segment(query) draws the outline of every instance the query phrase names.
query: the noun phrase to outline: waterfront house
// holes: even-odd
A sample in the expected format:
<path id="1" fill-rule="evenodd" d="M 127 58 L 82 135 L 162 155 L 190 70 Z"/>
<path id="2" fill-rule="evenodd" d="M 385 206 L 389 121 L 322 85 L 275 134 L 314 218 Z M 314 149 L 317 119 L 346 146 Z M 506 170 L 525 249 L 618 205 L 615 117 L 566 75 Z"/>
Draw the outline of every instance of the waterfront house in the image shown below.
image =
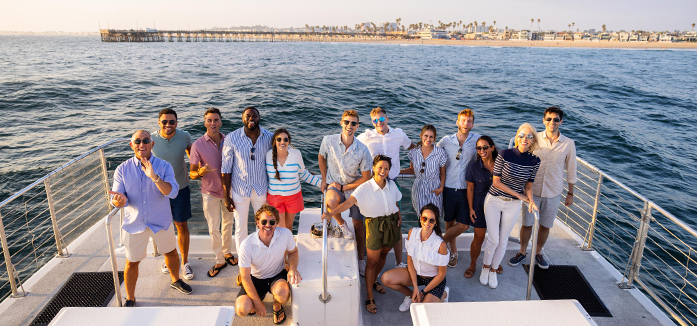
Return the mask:
<path id="1" fill-rule="evenodd" d="M 611 36 L 610 40 L 611 42 L 615 41 L 619 41 L 619 33 L 615 32 L 613 32 L 612 34 L 611 32 Z"/>
<path id="2" fill-rule="evenodd" d="M 611 38 L 611 34 L 607 32 L 600 32 L 602 33 L 598 33 L 598 40 L 601 41 L 609 41 Z"/>
<path id="3" fill-rule="evenodd" d="M 639 34 L 637 33 L 630 33 L 629 40 L 629 42 L 638 42 L 639 40 Z"/>
<path id="4" fill-rule="evenodd" d="M 668 33 L 661 33 L 659 38 L 659 42 L 673 42 L 674 40 L 674 38 L 672 34 Z"/>
<path id="5" fill-rule="evenodd" d="M 422 40 L 439 39 L 446 39 L 448 38 L 448 34 L 446 31 L 442 30 L 437 30 L 429 28 L 427 29 L 420 30 L 418 35 Z"/>
<path id="6" fill-rule="evenodd" d="M 551 31 L 546 31 L 544 35 L 544 41 L 554 41 L 556 37 L 556 33 L 557 32 L 549 30 Z"/>
<path id="7" fill-rule="evenodd" d="M 649 42 L 657 42 L 659 38 L 659 34 L 658 34 L 654 32 L 655 33 L 651 33 L 649 37 Z"/>
<path id="8" fill-rule="evenodd" d="M 647 32 L 643 32 L 639 34 L 639 42 L 648 42 L 649 38 L 649 33 Z"/>
<path id="9" fill-rule="evenodd" d="M 629 33 L 625 31 L 620 31 L 619 34 L 619 41 L 622 42 L 628 42 L 629 40 Z"/>
<path id="10" fill-rule="evenodd" d="M 521 41 L 525 41 L 530 39 L 530 32 L 527 30 L 520 30 L 522 31 L 518 31 L 518 32 L 511 40 Z"/>
<path id="11" fill-rule="evenodd" d="M 578 32 L 573 34 L 573 40 L 575 41 L 579 41 L 583 39 L 584 34 L 582 32 Z"/>

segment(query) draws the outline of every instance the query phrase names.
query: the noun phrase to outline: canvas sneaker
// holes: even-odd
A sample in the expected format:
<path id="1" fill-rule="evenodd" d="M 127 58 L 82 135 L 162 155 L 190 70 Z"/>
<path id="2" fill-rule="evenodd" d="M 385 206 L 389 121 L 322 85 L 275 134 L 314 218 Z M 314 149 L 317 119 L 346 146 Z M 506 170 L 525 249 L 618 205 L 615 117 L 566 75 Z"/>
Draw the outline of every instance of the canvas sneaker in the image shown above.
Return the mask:
<path id="1" fill-rule="evenodd" d="M 162 273 L 169 274 L 169 270 L 165 262 L 163 262 L 161 268 Z"/>
<path id="2" fill-rule="evenodd" d="M 510 259 L 508 263 L 510 266 L 514 267 L 518 265 L 527 257 L 526 254 L 521 254 L 519 251 L 515 256 Z"/>
<path id="3" fill-rule="evenodd" d="M 340 229 L 342 234 L 345 239 L 354 239 L 354 235 L 352 231 L 350 230 L 346 224 L 345 222 L 344 224 L 340 225 L 339 226 Z"/>
<path id="4" fill-rule="evenodd" d="M 449 287 L 446 286 L 444 292 L 445 290 L 445 299 L 444 297 L 443 302 L 446 302 L 446 304 L 449 300 L 449 289 L 450 291 Z"/>
<path id="5" fill-rule="evenodd" d="M 458 253 L 451 253 L 450 258 L 448 263 L 448 267 L 456 267 L 457 263 L 458 255 Z"/>
<path id="6" fill-rule="evenodd" d="M 395 265 L 395 268 L 407 268 L 408 266 L 407 264 L 403 262 L 399 262 L 399 263 Z"/>
<path id="7" fill-rule="evenodd" d="M 175 289 L 184 294 L 191 294 L 192 292 L 192 288 L 182 280 L 180 279 L 176 281 L 171 283 L 170 286 Z"/>
<path id="8" fill-rule="evenodd" d="M 488 274 L 488 285 L 491 289 L 495 289 L 496 288 L 498 284 L 497 277 L 497 273 L 496 271 L 492 271 L 490 270 Z"/>
<path id="9" fill-rule="evenodd" d="M 488 275 L 490 268 L 483 267 L 481 272 L 479 280 L 482 285 L 488 285 L 489 276 Z"/>
<path id="10" fill-rule="evenodd" d="M 547 269 L 549 268 L 549 264 L 544 258 L 542 254 L 538 254 L 535 256 L 537 265 L 542 269 Z"/>
<path id="11" fill-rule="evenodd" d="M 194 274 L 192 269 L 189 263 L 185 263 L 183 266 L 184 274 L 184 278 L 188 280 L 190 280 L 194 278 Z"/>
<path id="12" fill-rule="evenodd" d="M 358 263 L 359 270 L 359 274 L 362 276 L 365 276 L 366 261 L 364 260 L 359 260 Z"/>
<path id="13" fill-rule="evenodd" d="M 400 305 L 399 307 L 399 311 L 404 312 L 408 311 L 412 302 L 412 300 L 411 296 L 405 296 L 404 300 L 403 301 Z"/>

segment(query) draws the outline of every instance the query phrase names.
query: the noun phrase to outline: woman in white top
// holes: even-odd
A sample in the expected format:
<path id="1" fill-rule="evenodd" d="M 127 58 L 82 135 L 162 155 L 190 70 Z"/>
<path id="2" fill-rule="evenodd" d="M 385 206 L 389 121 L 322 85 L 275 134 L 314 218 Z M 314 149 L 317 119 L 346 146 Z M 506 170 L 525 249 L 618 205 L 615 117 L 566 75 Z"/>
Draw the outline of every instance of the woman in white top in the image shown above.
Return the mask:
<path id="1" fill-rule="evenodd" d="M 304 203 L 300 183 L 300 179 L 319 188 L 321 178 L 309 172 L 305 168 L 301 152 L 291 146 L 291 137 L 289 133 L 286 129 L 282 128 L 275 131 L 272 138 L 271 150 L 266 153 L 266 161 L 269 184 L 267 192 L 267 202 L 278 210 L 280 214 L 279 226 L 292 230 L 295 215 L 304 209 Z"/>
<path id="2" fill-rule="evenodd" d="M 421 228 L 414 228 L 409 231 L 406 246 L 408 255 L 407 268 L 396 268 L 384 273 L 381 279 L 385 286 L 400 292 L 406 296 L 398 309 L 403 312 L 409 310 L 411 303 L 428 302 L 440 302 L 447 301 L 448 290 L 446 286 L 446 275 L 449 256 L 446 244 L 442 238 L 439 219 L 439 209 L 433 202 L 423 206 L 420 212 L 420 222 Z M 419 291 L 418 286 L 425 285 L 423 289 Z M 407 287 L 412 285 L 413 291 Z"/>
<path id="3" fill-rule="evenodd" d="M 331 213 L 327 212 L 322 215 L 322 219 L 329 219 L 340 214 L 355 204 L 365 217 L 367 260 L 365 275 L 367 290 L 366 310 L 374 315 L 377 311 L 373 295 L 373 289 L 385 294 L 385 288 L 375 279 L 384 266 L 387 254 L 401 239 L 401 214 L 398 207 L 398 203 L 402 196 L 394 181 L 388 179 L 389 172 L 391 167 L 391 158 L 383 155 L 377 155 L 373 160 L 373 177 L 368 181 L 358 186 L 348 199 L 334 209 Z"/>

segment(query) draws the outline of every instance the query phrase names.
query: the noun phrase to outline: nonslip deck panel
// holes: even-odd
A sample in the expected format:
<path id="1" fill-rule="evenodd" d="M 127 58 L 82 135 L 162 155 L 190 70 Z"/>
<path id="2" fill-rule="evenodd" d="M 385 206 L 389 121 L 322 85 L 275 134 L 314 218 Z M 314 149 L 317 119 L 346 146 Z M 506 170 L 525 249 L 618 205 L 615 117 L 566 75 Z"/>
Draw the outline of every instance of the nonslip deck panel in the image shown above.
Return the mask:
<path id="1" fill-rule="evenodd" d="M 81 272 L 79 273 L 73 273 L 68 280 L 32 322 L 30 325 L 48 325 L 63 307 L 106 307 L 114 295 L 113 272 Z M 120 284 L 124 277 L 123 272 L 118 272 Z"/>
<path id="2" fill-rule="evenodd" d="M 547 270 L 535 266 L 533 284 L 541 300 L 575 299 L 580 303 L 589 315 L 597 317 L 612 317 L 612 315 L 605 305 L 578 268 L 576 265 L 550 265 Z M 526 271 L 529 272 L 529 264 L 524 265 Z"/>

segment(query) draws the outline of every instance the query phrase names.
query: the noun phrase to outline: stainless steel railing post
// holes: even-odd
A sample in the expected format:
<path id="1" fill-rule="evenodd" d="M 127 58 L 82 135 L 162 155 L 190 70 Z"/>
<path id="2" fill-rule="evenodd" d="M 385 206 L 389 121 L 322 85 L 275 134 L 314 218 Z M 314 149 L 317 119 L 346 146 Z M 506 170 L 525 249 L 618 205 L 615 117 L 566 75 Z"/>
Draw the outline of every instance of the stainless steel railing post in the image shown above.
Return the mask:
<path id="1" fill-rule="evenodd" d="M 535 267 L 536 261 L 537 242 L 539 225 L 539 214 L 537 211 L 533 211 L 534 215 L 534 222 L 532 232 L 532 236 L 531 238 L 532 242 L 530 262 L 528 281 L 526 293 L 526 300 L 530 300 Z"/>
<path id="2" fill-rule="evenodd" d="M 322 246 L 322 292 L 320 293 L 319 300 L 325 304 L 331 300 L 331 295 L 327 291 L 327 272 L 328 238 L 327 240 L 329 230 L 328 229 L 328 221 L 323 219 Z M 321 195 L 321 214 L 325 213 L 324 212 L 324 194 Z"/>
<path id="3" fill-rule="evenodd" d="M 626 281 L 621 282 L 618 286 L 623 289 L 629 289 L 634 288 L 633 282 L 638 277 L 641 266 L 641 262 L 643 258 L 643 253 L 645 246 L 646 239 L 648 235 L 649 224 L 651 219 L 651 203 L 645 200 L 641 215 L 641 220 L 640 225 L 637 231 L 637 235 L 635 241 L 632 252 L 630 256 L 630 261 L 628 269 L 625 273 L 626 277 Z"/>
<path id="4" fill-rule="evenodd" d="M 593 251 L 592 244 L 597 218 L 598 209 L 600 196 L 602 187 L 603 178 L 603 174 L 601 172 L 600 174 L 597 187 L 592 215 L 592 219 L 587 234 L 586 241 L 587 245 L 580 248 L 585 251 Z"/>
<path id="5" fill-rule="evenodd" d="M 5 261 L 5 264 L 8 274 L 9 281 L 12 292 L 10 296 L 14 298 L 18 297 L 22 297 L 26 295 L 23 289 L 23 294 L 19 295 L 17 288 L 14 265 L 12 264 L 6 235 L 1 213 L 0 214 L 0 243 L 2 246 L 3 253 Z"/>
<path id="6" fill-rule="evenodd" d="M 111 219 L 118 210 L 123 218 L 124 208 L 114 208 L 107 216 L 105 221 L 105 225 L 107 230 L 107 239 L 108 241 L 110 258 L 113 276 L 114 288 L 118 306 L 121 307 L 123 306 L 122 297 L 120 289 L 120 281 L 118 276 L 118 272 L 114 245 L 112 229 L 111 224 Z"/>
<path id="7" fill-rule="evenodd" d="M 71 256 L 67 251 L 67 249 L 63 248 L 62 239 L 59 228 L 57 224 L 57 216 L 56 216 L 54 204 L 50 187 L 50 178 L 46 178 L 44 181 L 45 188 L 50 215 L 56 244 L 58 252 L 56 256 L 58 258 L 66 258 Z"/>
<path id="8" fill-rule="evenodd" d="M 107 163 L 104 151 L 104 149 L 100 147 L 99 152 L 102 169 L 102 174 L 103 178 L 105 195 L 107 208 L 111 207 L 110 206 L 110 197 L 108 192 L 110 191 L 108 173 L 107 167 Z"/>

